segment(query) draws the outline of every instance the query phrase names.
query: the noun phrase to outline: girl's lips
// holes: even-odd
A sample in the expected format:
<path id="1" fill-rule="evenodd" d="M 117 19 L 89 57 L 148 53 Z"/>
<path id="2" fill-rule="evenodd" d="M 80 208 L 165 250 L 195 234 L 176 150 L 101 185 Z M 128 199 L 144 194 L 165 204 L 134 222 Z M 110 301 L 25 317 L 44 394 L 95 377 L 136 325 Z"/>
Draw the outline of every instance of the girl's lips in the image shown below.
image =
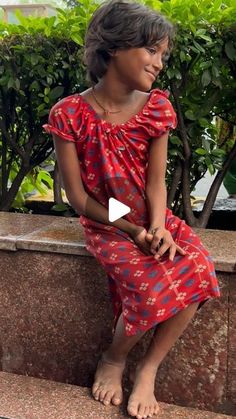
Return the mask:
<path id="1" fill-rule="evenodd" d="M 156 75 L 153 75 L 155 74 L 147 70 L 146 71 L 152 79 L 154 82 L 156 79 Z"/>

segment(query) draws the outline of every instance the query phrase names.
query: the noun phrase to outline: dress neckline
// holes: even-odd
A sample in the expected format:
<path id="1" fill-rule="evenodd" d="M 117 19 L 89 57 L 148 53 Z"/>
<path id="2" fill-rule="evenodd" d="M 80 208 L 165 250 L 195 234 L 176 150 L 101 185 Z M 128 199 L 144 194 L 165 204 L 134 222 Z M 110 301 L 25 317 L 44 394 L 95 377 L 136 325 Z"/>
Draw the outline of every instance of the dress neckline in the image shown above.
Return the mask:
<path id="1" fill-rule="evenodd" d="M 114 128 L 120 129 L 124 128 L 128 125 L 132 124 L 137 118 L 141 116 L 149 105 L 150 102 L 152 97 L 153 93 L 157 91 L 159 89 L 152 89 L 149 93 L 147 100 L 144 104 L 140 111 L 133 115 L 127 120 L 124 122 L 119 124 L 115 124 L 104 119 L 103 119 L 87 101 L 84 97 L 84 96 L 79 93 L 78 94 L 78 95 L 85 106 L 92 112 L 96 119 L 100 121 L 102 125 L 110 128 Z"/>

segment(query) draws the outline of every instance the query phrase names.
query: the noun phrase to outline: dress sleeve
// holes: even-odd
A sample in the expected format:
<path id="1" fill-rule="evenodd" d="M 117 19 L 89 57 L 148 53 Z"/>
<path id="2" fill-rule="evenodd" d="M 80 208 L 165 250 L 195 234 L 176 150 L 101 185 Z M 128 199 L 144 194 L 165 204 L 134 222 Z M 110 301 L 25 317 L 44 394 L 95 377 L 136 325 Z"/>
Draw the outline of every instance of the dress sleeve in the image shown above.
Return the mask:
<path id="1" fill-rule="evenodd" d="M 177 125 L 177 121 L 176 114 L 171 103 L 168 98 L 169 94 L 158 89 L 157 88 L 153 94 L 151 102 L 149 107 L 150 117 L 150 122 L 154 136 L 160 136 L 171 129 L 175 129 Z"/>
<path id="2" fill-rule="evenodd" d="M 54 105 L 51 110 L 49 115 L 48 124 L 43 125 L 44 130 L 48 133 L 52 134 L 53 133 L 65 140 L 73 142 L 76 142 L 76 132 L 74 128 L 75 115 L 78 115 L 79 111 L 78 103 L 73 96 L 70 96 L 64 99 L 63 99 Z"/>

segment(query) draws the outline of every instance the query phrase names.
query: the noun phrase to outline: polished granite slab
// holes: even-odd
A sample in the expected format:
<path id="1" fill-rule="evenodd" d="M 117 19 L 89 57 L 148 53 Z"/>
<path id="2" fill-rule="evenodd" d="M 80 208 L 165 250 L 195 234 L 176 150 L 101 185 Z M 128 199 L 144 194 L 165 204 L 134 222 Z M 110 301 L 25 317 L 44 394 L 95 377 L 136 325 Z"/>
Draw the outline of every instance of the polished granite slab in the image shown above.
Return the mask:
<path id="1" fill-rule="evenodd" d="M 30 233 L 35 232 L 51 224 L 53 218 L 49 216 L 44 216 L 28 214 L 23 214 L 4 212 L 0 212 L 0 250 L 17 250 L 16 244 L 18 239 Z"/>
<path id="2" fill-rule="evenodd" d="M 0 372 L 0 391 L 1 395 L 0 414 L 7 415 L 9 419 L 93 419 L 122 419 L 129 418 L 126 412 L 127 394 L 123 403 L 120 407 L 111 406 L 105 406 L 100 403 L 95 401 L 91 396 L 91 391 L 87 388 L 65 384 L 7 373 Z M 160 412 L 155 419 L 223 419 L 232 418 L 232 416 L 206 411 L 173 405 L 167 404 L 160 402 Z"/>
<path id="3" fill-rule="evenodd" d="M 80 225 L 79 218 L 49 216 L 0 212 L 0 249 L 5 250 L 11 250 L 15 251 L 19 249 L 70 254 L 89 256 L 91 257 L 85 246 L 85 239 L 82 226 Z M 229 231 L 202 229 L 195 229 L 200 238 L 211 254 L 217 270 L 227 272 L 236 272 L 236 231 Z"/>
<path id="4" fill-rule="evenodd" d="M 90 386 L 100 353 L 111 339 L 112 317 L 106 275 L 93 256 L 86 251 L 83 232 L 78 218 L 70 218 L 0 213 L 0 240 L 6 243 L 6 234 L 8 230 L 16 249 L 6 249 L 0 252 L 0 334 L 1 340 L 0 349 L 1 369 L 7 372 L 21 374 L 84 386 Z M 206 243 L 216 263 L 217 273 L 222 294 L 221 298 L 210 301 L 199 313 L 168 355 L 159 372 L 156 387 L 159 398 L 164 402 L 173 403 L 235 415 L 236 387 L 236 365 L 235 350 L 236 346 L 235 315 L 236 278 L 235 273 L 235 232 L 198 230 L 203 242 Z M 143 353 L 142 342 L 130 359 L 130 366 L 136 363 L 136 356 Z M 143 344 L 147 346 L 150 340 L 145 337 Z M 0 410 L 0 415 L 9 414 Z"/>

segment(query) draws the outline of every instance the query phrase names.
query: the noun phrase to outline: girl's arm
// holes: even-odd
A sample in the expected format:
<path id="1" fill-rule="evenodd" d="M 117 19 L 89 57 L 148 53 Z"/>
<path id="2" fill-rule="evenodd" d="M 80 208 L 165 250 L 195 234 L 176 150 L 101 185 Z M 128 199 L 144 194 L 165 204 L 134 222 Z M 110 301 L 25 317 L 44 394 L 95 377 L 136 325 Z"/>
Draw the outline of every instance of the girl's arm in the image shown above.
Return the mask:
<path id="1" fill-rule="evenodd" d="M 168 132 L 162 136 L 158 138 L 153 138 L 150 146 L 146 187 L 146 194 L 148 210 L 149 212 L 150 230 L 154 228 L 158 227 L 165 228 L 165 218 L 167 202 L 167 194 L 165 182 L 166 168 L 167 154 L 168 136 Z"/>
<path id="2" fill-rule="evenodd" d="M 71 205 L 76 211 L 76 212 L 85 216 L 95 221 L 114 226 L 124 231 L 133 237 L 140 231 L 140 227 L 133 224 L 122 218 L 119 219 L 114 222 L 110 222 L 108 218 L 108 209 L 102 205 L 88 195 L 85 191 L 81 177 L 80 168 L 76 147 L 74 142 L 68 142 L 53 134 L 54 145 L 60 173 L 62 178 L 67 197 Z"/>
<path id="3" fill-rule="evenodd" d="M 150 248 L 151 253 L 153 253 L 155 259 L 159 259 L 166 251 L 169 251 L 169 259 L 173 261 L 176 251 L 183 255 L 187 254 L 182 248 L 175 243 L 169 231 L 165 227 L 166 205 L 167 195 L 165 181 L 167 155 L 168 139 L 168 135 L 167 133 L 158 138 L 154 138 L 150 146 L 146 188 L 147 205 L 149 212 L 150 224 L 146 240 L 151 243 Z M 150 232 L 153 228 L 157 231 Z"/>

